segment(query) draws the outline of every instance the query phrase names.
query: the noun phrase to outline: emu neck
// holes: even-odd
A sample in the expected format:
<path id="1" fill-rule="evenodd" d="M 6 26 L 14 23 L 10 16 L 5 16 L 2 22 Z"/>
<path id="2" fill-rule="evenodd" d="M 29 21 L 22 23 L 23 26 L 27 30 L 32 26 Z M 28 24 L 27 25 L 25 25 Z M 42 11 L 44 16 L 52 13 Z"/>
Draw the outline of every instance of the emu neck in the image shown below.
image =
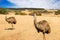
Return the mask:
<path id="1" fill-rule="evenodd" d="M 36 14 L 34 14 L 34 23 L 36 29 L 37 27 L 37 25 Z"/>
<path id="2" fill-rule="evenodd" d="M 36 23 L 37 19 L 36 21 L 36 15 L 34 15 L 34 22 L 36 25 L 37 21 Z"/>

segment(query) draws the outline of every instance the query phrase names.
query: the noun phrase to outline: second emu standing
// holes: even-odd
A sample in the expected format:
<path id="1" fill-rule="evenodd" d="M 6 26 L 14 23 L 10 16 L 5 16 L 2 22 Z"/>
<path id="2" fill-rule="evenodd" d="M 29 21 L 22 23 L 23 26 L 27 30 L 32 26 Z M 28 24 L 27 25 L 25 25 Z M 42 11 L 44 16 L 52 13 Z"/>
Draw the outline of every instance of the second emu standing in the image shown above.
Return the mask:
<path id="1" fill-rule="evenodd" d="M 10 24 L 12 24 L 12 28 L 13 28 L 13 24 L 16 24 L 16 20 L 15 17 L 11 17 L 7 18 L 7 16 L 5 16 L 5 20 Z"/>
<path id="2" fill-rule="evenodd" d="M 34 16 L 34 24 L 36 29 L 38 33 L 41 32 L 43 33 L 43 40 L 46 40 L 45 35 L 46 32 L 47 34 L 51 32 L 51 30 L 50 26 L 46 20 L 42 20 L 38 22 L 37 22 L 36 18 L 36 14 L 34 14 L 33 18 Z"/>

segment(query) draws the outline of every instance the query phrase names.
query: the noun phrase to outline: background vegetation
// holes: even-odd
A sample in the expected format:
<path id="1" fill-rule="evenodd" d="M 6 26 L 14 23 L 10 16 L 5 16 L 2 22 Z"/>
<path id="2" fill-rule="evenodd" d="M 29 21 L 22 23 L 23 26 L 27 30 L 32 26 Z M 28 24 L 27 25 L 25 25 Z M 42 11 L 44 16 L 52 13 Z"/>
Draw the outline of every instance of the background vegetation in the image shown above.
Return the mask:
<path id="1" fill-rule="evenodd" d="M 27 15 L 26 13 L 21 13 L 21 11 L 23 11 L 27 8 L 23 9 L 25 8 L 18 9 L 20 8 L 15 9 L 17 8 L 0 8 L 0 14 L 8 14 L 9 11 L 14 11 L 15 13 L 15 15 Z M 32 14 L 35 13 L 39 16 L 41 16 L 41 13 L 48 13 L 46 14 L 51 13 L 51 12 L 46 11 L 48 10 L 43 9 L 39 10 L 41 9 L 35 9 L 29 8 L 31 9 L 27 9 L 31 11 L 31 14 L 28 15 L 30 15 L 34 15 Z M 56 15 L 60 14 L 60 10 L 59 10 L 55 12 L 55 16 Z"/>
<path id="2" fill-rule="evenodd" d="M 59 10 L 55 12 L 55 16 L 56 15 L 60 14 L 60 10 Z"/>

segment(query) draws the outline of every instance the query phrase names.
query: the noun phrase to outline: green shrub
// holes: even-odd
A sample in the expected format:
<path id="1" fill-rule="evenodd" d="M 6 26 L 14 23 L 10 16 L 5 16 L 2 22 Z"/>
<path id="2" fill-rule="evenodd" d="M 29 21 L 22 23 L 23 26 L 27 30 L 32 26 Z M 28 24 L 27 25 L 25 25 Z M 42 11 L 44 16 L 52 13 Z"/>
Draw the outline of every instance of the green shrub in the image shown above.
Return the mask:
<path id="1" fill-rule="evenodd" d="M 17 12 L 16 11 L 15 15 L 28 15 L 24 13 L 19 12 L 21 13 Z"/>
<path id="2" fill-rule="evenodd" d="M 55 16 L 56 15 L 60 14 L 60 10 L 59 10 L 55 12 Z"/>
<path id="3" fill-rule="evenodd" d="M 0 8 L 0 14 L 7 14 L 8 13 L 6 9 Z"/>
<path id="4" fill-rule="evenodd" d="M 15 12 L 15 15 L 19 15 L 21 13 Z"/>
<path id="5" fill-rule="evenodd" d="M 39 14 L 36 13 L 37 17 L 38 16 L 41 16 L 41 13 L 37 13 Z M 34 13 L 32 13 L 28 15 L 34 16 L 33 15 Z"/>
<path id="6" fill-rule="evenodd" d="M 20 15 L 28 15 L 25 13 L 20 13 Z"/>
<path id="7" fill-rule="evenodd" d="M 39 13 L 35 15 L 40 16 L 41 16 L 41 13 Z"/>

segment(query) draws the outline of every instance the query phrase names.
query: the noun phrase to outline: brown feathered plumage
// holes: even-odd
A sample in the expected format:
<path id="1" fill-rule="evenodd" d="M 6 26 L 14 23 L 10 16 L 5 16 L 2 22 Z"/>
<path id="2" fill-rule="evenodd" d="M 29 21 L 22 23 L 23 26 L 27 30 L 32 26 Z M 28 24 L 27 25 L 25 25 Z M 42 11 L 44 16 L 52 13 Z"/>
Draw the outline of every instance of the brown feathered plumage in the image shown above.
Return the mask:
<path id="1" fill-rule="evenodd" d="M 7 22 L 12 24 L 16 24 L 16 20 L 15 17 L 8 17 L 10 18 L 6 18 L 6 20 Z"/>
<path id="2" fill-rule="evenodd" d="M 15 17 L 8 17 L 8 19 L 6 15 L 5 19 L 10 25 L 11 23 L 13 28 L 13 24 L 16 24 L 16 20 Z"/>
<path id="3" fill-rule="evenodd" d="M 38 33 L 41 32 L 43 33 L 43 39 L 46 40 L 45 37 L 45 33 L 47 33 L 47 34 L 51 32 L 51 30 L 50 26 L 46 20 L 42 20 L 38 22 L 36 20 L 36 14 L 34 14 L 34 24 L 36 29 Z"/>
<path id="4" fill-rule="evenodd" d="M 47 33 L 47 34 L 51 32 L 50 27 L 50 26 L 46 20 L 43 20 L 37 23 L 38 27 L 37 25 L 38 31 L 39 32 Z"/>

